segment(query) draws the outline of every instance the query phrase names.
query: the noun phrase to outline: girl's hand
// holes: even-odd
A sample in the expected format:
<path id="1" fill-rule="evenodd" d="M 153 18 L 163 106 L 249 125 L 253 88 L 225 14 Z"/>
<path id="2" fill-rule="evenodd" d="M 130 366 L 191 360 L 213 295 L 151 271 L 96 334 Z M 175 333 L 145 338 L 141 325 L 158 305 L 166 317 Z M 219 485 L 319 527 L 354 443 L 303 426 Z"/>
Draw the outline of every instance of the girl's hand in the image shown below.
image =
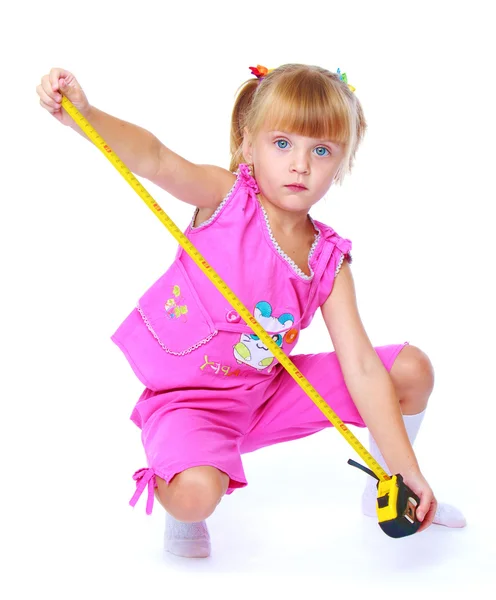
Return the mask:
<path id="1" fill-rule="evenodd" d="M 63 94 L 70 100 L 83 116 L 87 117 L 90 111 L 90 105 L 82 89 L 73 74 L 66 70 L 59 68 L 52 68 L 49 74 L 43 76 L 41 80 L 41 84 L 37 86 L 36 90 L 39 96 L 41 105 L 60 122 L 64 125 L 71 125 L 73 121 L 72 117 L 62 108 L 61 103 L 62 98 L 61 93 Z"/>
<path id="2" fill-rule="evenodd" d="M 426 529 L 432 524 L 437 507 L 437 501 L 429 485 L 421 473 L 419 472 L 407 476 L 403 476 L 404 482 L 412 491 L 416 493 L 420 500 L 420 504 L 417 508 L 416 513 L 418 520 L 422 522 L 418 532 L 424 531 Z"/>

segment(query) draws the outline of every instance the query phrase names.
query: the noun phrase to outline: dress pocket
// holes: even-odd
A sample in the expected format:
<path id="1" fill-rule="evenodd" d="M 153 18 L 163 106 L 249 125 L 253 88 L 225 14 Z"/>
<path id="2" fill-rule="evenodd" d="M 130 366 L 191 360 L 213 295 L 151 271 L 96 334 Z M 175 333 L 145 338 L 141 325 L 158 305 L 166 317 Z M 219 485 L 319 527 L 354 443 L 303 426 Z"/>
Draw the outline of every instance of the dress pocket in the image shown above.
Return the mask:
<path id="1" fill-rule="evenodd" d="M 207 343 L 217 333 L 212 320 L 201 301 L 182 264 L 177 259 L 164 275 L 155 282 L 139 300 L 137 307 L 146 325 L 162 348 L 168 353 L 174 355 L 182 355 L 187 354 Z"/>

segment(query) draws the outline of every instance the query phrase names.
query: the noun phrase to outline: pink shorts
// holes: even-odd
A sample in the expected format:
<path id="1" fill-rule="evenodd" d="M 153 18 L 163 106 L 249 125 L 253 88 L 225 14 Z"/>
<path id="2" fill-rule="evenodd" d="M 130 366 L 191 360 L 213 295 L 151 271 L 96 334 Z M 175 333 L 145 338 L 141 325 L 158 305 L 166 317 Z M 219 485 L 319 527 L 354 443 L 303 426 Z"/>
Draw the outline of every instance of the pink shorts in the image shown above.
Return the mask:
<path id="1" fill-rule="evenodd" d="M 142 469 L 133 474 L 138 486 L 130 503 L 133 507 L 144 490 L 148 485 L 147 513 L 152 511 L 156 475 L 168 482 L 177 474 L 191 467 L 207 465 L 215 467 L 228 475 L 230 479 L 227 494 L 247 485 L 241 455 L 271 445 L 301 438 L 333 426 L 327 418 L 287 372 L 279 364 L 273 377 L 260 379 L 260 383 L 245 383 L 236 390 L 228 390 L 197 388 L 158 392 L 146 388 L 139 400 L 131 418 L 142 430 L 142 439 L 149 467 Z M 360 427 L 365 425 L 348 391 L 335 352 L 318 354 L 290 356 L 293 362 L 343 422 Z M 388 372 L 400 351 L 408 342 L 402 344 L 374 348 Z"/>

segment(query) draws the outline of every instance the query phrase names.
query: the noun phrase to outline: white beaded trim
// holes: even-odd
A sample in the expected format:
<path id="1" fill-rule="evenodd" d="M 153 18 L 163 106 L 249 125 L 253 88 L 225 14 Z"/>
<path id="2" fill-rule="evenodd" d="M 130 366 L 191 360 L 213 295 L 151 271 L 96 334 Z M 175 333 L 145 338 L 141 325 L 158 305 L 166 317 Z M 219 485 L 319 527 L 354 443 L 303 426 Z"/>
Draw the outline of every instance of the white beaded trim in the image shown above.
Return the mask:
<path id="1" fill-rule="evenodd" d="M 340 270 L 343 263 L 344 259 L 346 255 L 343 252 L 342 254 L 335 272 L 335 276 L 337 276 Z M 346 254 L 351 258 L 351 254 L 349 253 Z"/>
<path id="2" fill-rule="evenodd" d="M 218 332 L 216 330 L 206 338 L 205 338 L 189 348 L 183 351 L 179 352 L 175 352 L 166 347 L 153 329 L 146 316 L 138 304 L 136 307 L 140 314 L 145 324 L 154 337 L 163 349 L 165 351 L 169 354 L 177 356 L 182 356 L 187 354 L 195 350 L 201 346 L 209 342 Z"/>
<path id="3" fill-rule="evenodd" d="M 197 230 L 208 225 L 215 219 L 231 196 L 238 182 L 239 176 L 239 171 L 235 171 L 237 176 L 235 181 L 232 187 L 214 212 L 209 219 L 199 225 L 195 227 L 194 223 L 199 210 L 197 207 L 192 218 L 190 226 L 191 230 Z"/>
<path id="4" fill-rule="evenodd" d="M 260 200 L 259 203 L 263 213 L 266 225 L 271 241 L 279 254 L 294 270 L 300 277 L 306 280 L 312 279 L 314 273 L 309 264 L 310 275 L 306 275 L 298 266 L 281 248 L 274 237 L 267 214 Z M 317 233 L 315 235 L 315 239 L 309 251 L 308 262 L 309 263 L 311 258 L 320 239 L 321 231 L 316 225 L 311 216 L 309 215 L 310 220 Z"/>

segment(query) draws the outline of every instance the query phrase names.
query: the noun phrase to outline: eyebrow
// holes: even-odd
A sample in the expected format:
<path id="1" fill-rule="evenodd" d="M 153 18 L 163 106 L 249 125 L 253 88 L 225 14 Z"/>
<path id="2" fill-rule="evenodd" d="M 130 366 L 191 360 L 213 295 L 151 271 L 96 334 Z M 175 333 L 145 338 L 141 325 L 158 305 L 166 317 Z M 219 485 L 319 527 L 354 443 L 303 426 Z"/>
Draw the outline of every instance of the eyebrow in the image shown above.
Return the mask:
<path id="1" fill-rule="evenodd" d="M 340 143 L 329 139 L 317 138 L 311 138 L 316 140 L 317 142 L 321 142 L 331 144 L 336 146 L 340 146 Z M 267 132 L 270 134 L 274 134 L 289 135 L 287 136 L 294 135 L 291 133 L 278 130 L 272 130 Z M 301 136 L 304 137 L 310 137 L 308 136 Z"/>

